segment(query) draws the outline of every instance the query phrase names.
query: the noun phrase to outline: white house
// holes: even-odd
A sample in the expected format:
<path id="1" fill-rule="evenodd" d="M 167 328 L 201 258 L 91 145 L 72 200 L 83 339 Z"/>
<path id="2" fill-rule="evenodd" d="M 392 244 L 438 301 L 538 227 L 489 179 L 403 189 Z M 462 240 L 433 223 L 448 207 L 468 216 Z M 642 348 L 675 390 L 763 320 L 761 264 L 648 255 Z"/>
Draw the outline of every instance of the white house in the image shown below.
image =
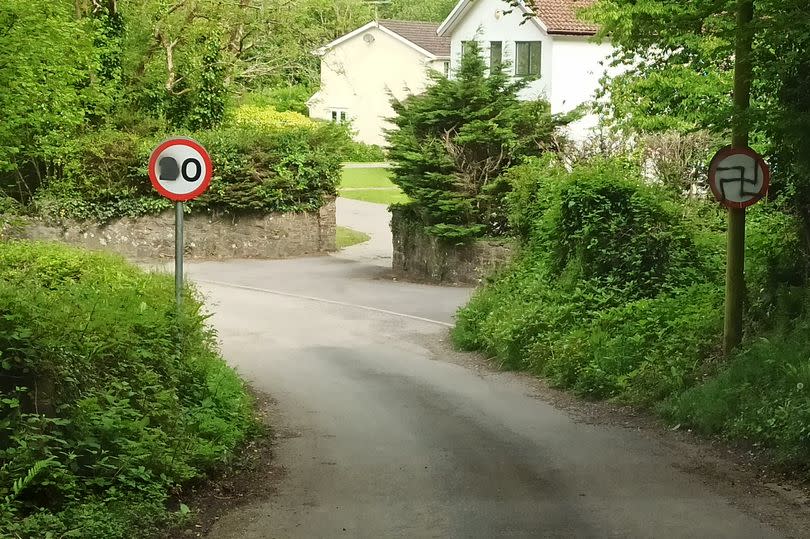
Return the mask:
<path id="1" fill-rule="evenodd" d="M 450 65 L 450 38 L 438 36 L 438 24 L 406 21 L 381 20 L 372 22 L 326 45 L 315 53 L 321 57 L 321 88 L 308 102 L 310 117 L 338 122 L 351 121 L 358 140 L 370 144 L 385 145 L 384 130 L 389 127 L 386 119 L 394 115 L 390 102 L 392 96 L 403 100 L 407 95 L 421 93 L 429 83 L 428 68 L 447 73 Z"/>
<path id="2" fill-rule="evenodd" d="M 543 96 L 550 101 L 553 113 L 567 112 L 593 98 L 608 64 L 606 60 L 614 50 L 608 42 L 600 44 L 589 42 L 598 28 L 577 19 L 577 11 L 592 4 L 594 0 L 527 0 L 514 9 L 505 0 L 461 0 L 438 29 L 438 35 L 451 40 L 451 72 L 456 70 L 460 62 L 465 41 L 476 40 L 482 44 L 483 53 L 491 65 L 508 60 L 511 64 L 510 69 L 515 76 L 537 77 L 524 91 L 523 98 L 532 99 Z M 597 116 L 589 115 L 569 128 L 574 139 L 583 139 L 597 123 Z"/>

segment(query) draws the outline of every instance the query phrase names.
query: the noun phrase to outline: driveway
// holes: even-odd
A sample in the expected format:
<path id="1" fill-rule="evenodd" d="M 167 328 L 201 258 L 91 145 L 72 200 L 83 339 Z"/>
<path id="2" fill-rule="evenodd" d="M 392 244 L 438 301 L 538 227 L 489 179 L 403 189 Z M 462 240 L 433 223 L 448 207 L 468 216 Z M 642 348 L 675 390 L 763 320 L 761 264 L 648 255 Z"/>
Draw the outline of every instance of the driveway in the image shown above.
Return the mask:
<path id="1" fill-rule="evenodd" d="M 270 393 L 278 403 L 274 422 L 280 439 L 275 458 L 286 472 L 276 495 L 223 515 L 209 537 L 220 539 L 251 538 L 386 538 L 607 537 L 716 538 L 779 537 L 773 530 L 736 506 L 698 475 L 684 471 L 683 457 L 648 434 L 634 429 L 586 424 L 549 404 L 526 376 L 491 371 L 477 358 L 453 352 L 448 345 L 448 327 L 456 310 L 472 291 L 395 282 L 388 277 L 382 244 L 375 243 L 331 257 L 278 261 L 246 261 L 190 263 L 187 271 L 207 295 L 226 358 L 258 389 Z M 363 207 L 341 201 L 342 224 L 383 235 L 381 223 L 366 227 Z"/>
<path id="2" fill-rule="evenodd" d="M 338 225 L 364 232 L 371 237 L 369 241 L 343 250 L 334 256 L 346 260 L 350 260 L 380 267 L 391 268 L 392 258 L 392 248 L 391 215 L 386 205 L 353 200 L 339 197 L 336 202 L 336 210 Z"/>

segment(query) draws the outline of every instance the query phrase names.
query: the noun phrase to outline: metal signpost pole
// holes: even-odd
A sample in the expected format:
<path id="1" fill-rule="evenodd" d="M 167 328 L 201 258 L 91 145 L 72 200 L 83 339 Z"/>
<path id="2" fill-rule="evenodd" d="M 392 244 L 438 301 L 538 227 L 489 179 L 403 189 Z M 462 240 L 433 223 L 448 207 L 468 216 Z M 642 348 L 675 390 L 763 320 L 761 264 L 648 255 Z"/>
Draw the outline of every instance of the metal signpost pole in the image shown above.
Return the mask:
<path id="1" fill-rule="evenodd" d="M 744 270 L 745 246 L 745 208 L 729 208 L 728 215 L 726 293 L 724 336 L 724 351 L 727 356 L 742 342 L 743 320 L 743 303 L 745 291 Z M 752 61 L 754 0 L 737 0 L 737 33 L 735 57 L 734 114 L 732 126 L 732 147 L 741 149 L 747 148 L 749 143 L 749 115 L 751 88 L 753 73 Z"/>
<path id="2" fill-rule="evenodd" d="M 179 313 L 182 306 L 183 298 L 183 276 L 184 266 L 183 262 L 184 254 L 184 202 L 176 202 L 175 207 L 175 225 L 176 229 L 175 234 L 175 274 L 176 302 Z"/>
<path id="3" fill-rule="evenodd" d="M 184 259 L 184 203 L 197 197 L 204 193 L 210 185 L 213 171 L 213 166 L 210 156 L 203 146 L 191 139 L 178 137 L 163 141 L 151 154 L 148 167 L 150 181 L 155 189 L 163 196 L 175 203 L 175 281 L 176 303 L 178 315 L 183 305 Z"/>

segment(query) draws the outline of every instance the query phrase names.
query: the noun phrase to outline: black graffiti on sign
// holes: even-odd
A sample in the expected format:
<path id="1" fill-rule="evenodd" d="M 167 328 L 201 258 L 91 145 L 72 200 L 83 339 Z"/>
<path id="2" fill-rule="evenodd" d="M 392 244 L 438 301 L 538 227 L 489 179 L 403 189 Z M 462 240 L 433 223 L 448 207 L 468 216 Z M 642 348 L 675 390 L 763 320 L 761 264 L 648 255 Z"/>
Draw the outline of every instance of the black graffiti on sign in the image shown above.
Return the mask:
<path id="1" fill-rule="evenodd" d="M 183 179 L 191 183 L 196 182 L 202 177 L 203 168 L 201 162 L 195 158 L 187 158 L 180 167 L 177 161 L 174 157 L 164 157 L 159 160 L 159 177 L 160 181 L 177 181 L 182 174 Z"/>
<path id="2" fill-rule="evenodd" d="M 746 176 L 747 171 L 746 167 L 741 166 L 721 167 L 717 167 L 717 172 L 732 172 L 735 176 L 729 177 L 719 178 L 718 182 L 722 198 L 722 200 L 728 200 L 726 189 L 729 184 L 736 184 L 739 190 L 739 196 L 742 200 L 746 197 L 761 197 L 760 191 L 750 191 L 745 188 L 752 185 L 755 189 L 760 183 L 760 172 L 758 163 L 754 163 L 754 177 L 750 178 Z"/>

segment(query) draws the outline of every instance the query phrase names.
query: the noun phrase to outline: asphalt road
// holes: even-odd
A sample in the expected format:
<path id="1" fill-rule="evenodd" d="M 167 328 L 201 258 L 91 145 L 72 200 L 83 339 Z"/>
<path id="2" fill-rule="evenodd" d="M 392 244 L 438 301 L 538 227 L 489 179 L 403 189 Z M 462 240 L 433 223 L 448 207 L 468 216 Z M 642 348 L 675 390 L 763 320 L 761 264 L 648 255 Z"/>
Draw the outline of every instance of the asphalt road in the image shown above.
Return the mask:
<path id="1" fill-rule="evenodd" d="M 584 424 L 537 398 L 529 385 L 519 376 L 489 372 L 466 365 L 443 346 L 454 310 L 466 300 L 470 290 L 416 285 L 391 281 L 383 269 L 363 261 L 329 257 L 281 261 L 189 264 L 189 274 L 207 294 L 227 359 L 256 386 L 277 400 L 276 426 L 282 437 L 277 448 L 277 461 L 286 471 L 275 496 L 222 516 L 210 538 L 453 538 L 544 537 L 721 538 L 778 537 L 776 533 L 713 492 L 699 477 L 675 468 L 674 457 L 648 437 L 627 429 Z"/>

